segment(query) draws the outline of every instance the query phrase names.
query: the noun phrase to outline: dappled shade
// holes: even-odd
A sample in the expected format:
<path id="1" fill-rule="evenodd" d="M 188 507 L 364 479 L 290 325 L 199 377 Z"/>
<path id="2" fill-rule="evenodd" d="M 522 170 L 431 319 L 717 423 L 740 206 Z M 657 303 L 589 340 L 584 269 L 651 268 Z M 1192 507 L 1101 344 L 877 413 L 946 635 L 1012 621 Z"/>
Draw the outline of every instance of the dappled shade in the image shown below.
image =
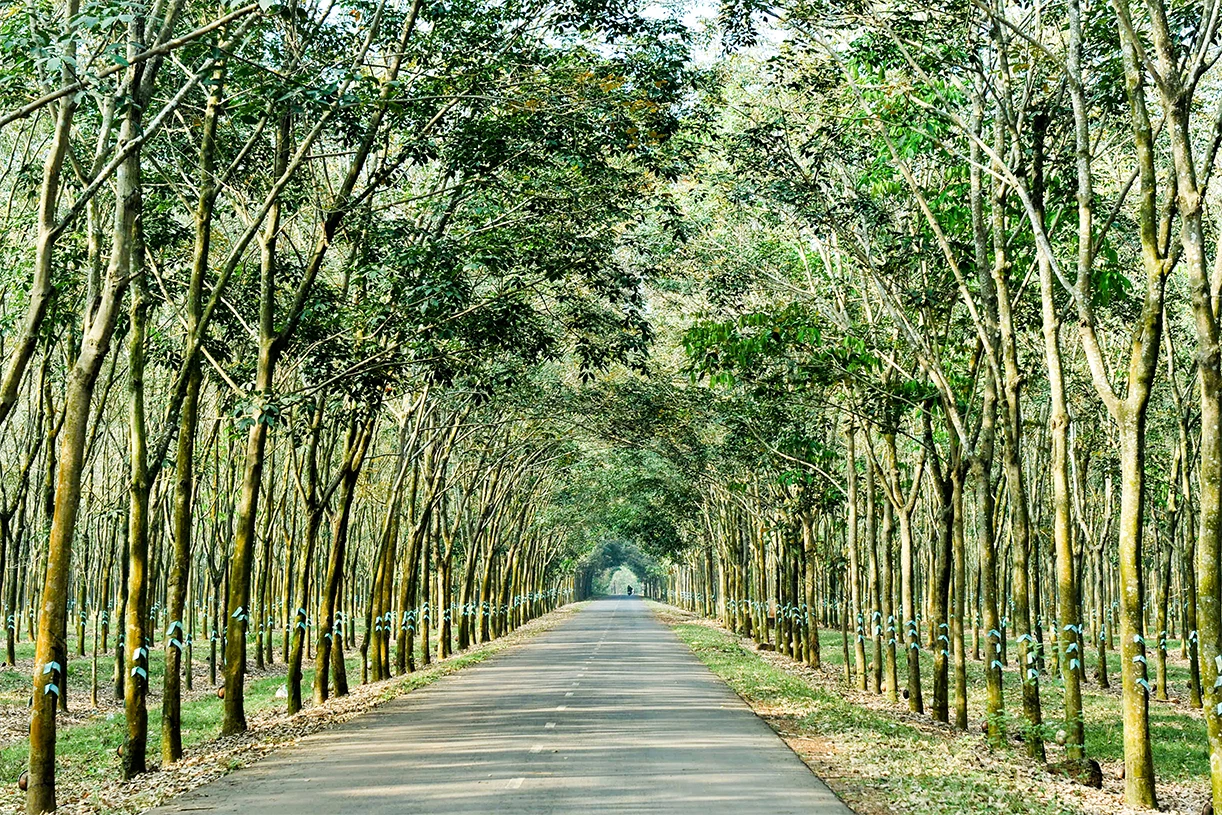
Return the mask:
<path id="1" fill-rule="evenodd" d="M 573 620 L 507 654 L 396 701 L 348 725 L 192 793 L 158 813 L 185 813 L 204 806 L 214 813 L 288 815 L 304 811 L 529 815 L 578 812 L 740 815 L 745 811 L 785 815 L 849 815 L 849 811 L 739 698 L 707 670 L 640 601 L 597 601 Z"/>

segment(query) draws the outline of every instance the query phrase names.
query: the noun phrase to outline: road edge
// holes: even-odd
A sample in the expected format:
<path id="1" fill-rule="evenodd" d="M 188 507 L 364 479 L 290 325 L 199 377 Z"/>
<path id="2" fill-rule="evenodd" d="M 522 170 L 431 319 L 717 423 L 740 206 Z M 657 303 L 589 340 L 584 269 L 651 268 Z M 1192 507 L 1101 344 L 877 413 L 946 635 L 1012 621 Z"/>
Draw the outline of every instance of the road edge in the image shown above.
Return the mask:
<path id="1" fill-rule="evenodd" d="M 850 813 L 859 813 L 844 797 L 844 790 L 838 788 L 820 773 L 794 744 L 791 735 L 779 729 L 776 722 L 769 716 L 765 714 L 753 700 L 743 695 L 696 650 L 692 649 L 689 643 L 675 632 L 675 625 L 679 623 L 690 623 L 709 624 L 709 621 L 692 613 L 650 598 L 645 598 L 646 606 L 656 619 L 668 628 L 671 632 L 692 654 L 703 665 L 727 687 L 762 721 L 769 727 L 796 757 L 836 798 Z M 710 627 L 732 636 L 731 632 L 712 623 Z M 743 648 L 747 655 L 758 659 L 757 655 Z"/>
<path id="2" fill-rule="evenodd" d="M 588 602 L 572 602 L 547 613 L 501 637 L 434 662 L 429 667 L 401 676 L 353 687 L 348 696 L 333 698 L 322 705 L 310 707 L 293 716 L 282 714 L 252 723 L 248 732 L 233 736 L 222 736 L 191 746 L 181 762 L 99 790 L 71 789 L 57 811 L 66 815 L 108 815 L 112 813 L 140 813 L 171 804 L 179 797 L 294 746 L 305 739 L 346 724 L 393 701 L 525 643 L 537 635 L 549 631 L 581 612 Z"/>

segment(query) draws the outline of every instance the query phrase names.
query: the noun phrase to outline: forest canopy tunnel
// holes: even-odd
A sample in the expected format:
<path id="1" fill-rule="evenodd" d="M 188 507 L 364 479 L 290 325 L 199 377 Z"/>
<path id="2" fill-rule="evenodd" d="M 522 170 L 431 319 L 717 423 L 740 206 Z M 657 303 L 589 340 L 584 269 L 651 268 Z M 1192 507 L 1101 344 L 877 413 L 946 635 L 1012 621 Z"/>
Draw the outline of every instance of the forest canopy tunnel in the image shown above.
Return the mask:
<path id="1" fill-rule="evenodd" d="M 1048 16 L 1022 4 L 796 3 L 773 15 L 763 3 L 727 0 L 708 38 L 648 0 L 509 0 L 368 4 L 68 2 L 17 3 L 29 13 L 0 14 L 0 201 L 0 596 L 4 664 L 32 681 L 29 737 L 27 810 L 38 815 L 56 807 L 57 729 L 79 689 L 90 644 L 124 710 L 121 776 L 149 769 L 149 701 L 161 698 L 163 765 L 183 759 L 183 708 L 205 658 L 228 735 L 246 730 L 247 671 L 285 663 L 286 713 L 348 692 L 347 658 L 375 682 L 500 636 L 630 569 L 646 593 L 718 618 L 732 631 L 819 666 L 821 633 L 837 632 L 855 687 L 886 695 L 963 730 L 978 715 L 999 746 L 1014 711 L 1029 756 L 1043 759 L 1048 725 L 1076 761 L 1122 717 L 1126 803 L 1154 807 L 1156 764 L 1149 717 L 1185 690 L 1192 742 L 1160 753 L 1190 755 L 1222 813 L 1222 346 L 1216 292 L 1222 261 L 1218 227 L 1222 13 L 1202 0 L 1051 4 Z"/>
<path id="2" fill-rule="evenodd" d="M 620 593 L 624 591 L 610 592 L 612 577 L 620 570 L 629 570 L 638 582 L 634 584 L 634 592 L 647 596 L 658 596 L 667 575 L 666 567 L 655 558 L 645 553 L 633 542 L 621 540 L 606 540 L 598 545 L 577 563 L 575 583 L 579 600 L 601 594 Z"/>
<path id="3" fill-rule="evenodd" d="M 661 427 L 641 419 L 642 414 L 660 415 L 659 392 L 642 393 L 637 377 L 623 377 L 586 389 L 578 401 L 580 431 L 573 441 L 579 456 L 564 473 L 564 484 L 555 491 L 545 520 L 564 541 L 571 556 L 565 567 L 573 569 L 576 597 L 584 598 L 606 591 L 611 574 L 623 566 L 637 577 L 633 590 L 661 597 L 670 570 L 688 548 L 698 543 L 699 517 L 698 485 L 693 482 L 691 473 L 675 463 L 685 458 L 668 448 L 660 434 Z"/>
<path id="4" fill-rule="evenodd" d="M 638 575 L 626 566 L 621 565 L 612 570 L 607 570 L 604 574 L 606 575 L 605 588 L 601 587 L 601 579 L 596 582 L 595 588 L 602 594 L 617 596 L 633 594 L 642 595 L 642 580 Z"/>

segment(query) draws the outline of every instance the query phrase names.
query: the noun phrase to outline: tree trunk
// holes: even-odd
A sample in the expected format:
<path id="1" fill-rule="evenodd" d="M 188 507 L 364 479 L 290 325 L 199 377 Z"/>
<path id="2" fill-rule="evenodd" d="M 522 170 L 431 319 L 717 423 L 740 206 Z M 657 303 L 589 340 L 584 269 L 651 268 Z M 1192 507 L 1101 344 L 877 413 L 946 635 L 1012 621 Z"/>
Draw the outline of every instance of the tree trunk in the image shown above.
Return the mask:
<path id="1" fill-rule="evenodd" d="M 1122 717 L 1124 725 L 1126 802 L 1151 808 L 1155 806 L 1154 773 L 1149 731 L 1149 685 L 1147 677 L 1144 632 L 1144 585 L 1141 547 L 1142 540 L 1144 505 L 1145 416 L 1142 410 L 1125 412 L 1120 416 L 1121 506 L 1119 525 L 1119 559 Z"/>
<path id="2" fill-rule="evenodd" d="M 124 779 L 130 779 L 146 770 L 147 736 L 147 697 L 149 686 L 150 653 L 148 600 L 149 590 L 149 508 L 151 488 L 144 403 L 145 338 L 148 308 L 142 242 L 137 236 L 133 262 L 133 283 L 129 348 L 129 366 L 131 385 L 130 424 L 131 462 L 129 533 L 130 564 L 127 593 L 128 597 L 125 640 L 128 644 L 130 669 L 125 690 L 125 712 L 127 729 L 122 758 Z"/>
<path id="3" fill-rule="evenodd" d="M 26 803 L 28 815 L 40 815 L 56 808 L 55 787 L 56 708 L 66 680 L 67 648 L 63 638 L 67 616 L 66 601 L 69 589 L 71 549 L 80 504 L 84 454 L 88 433 L 89 415 L 96 382 L 111 341 L 128 278 L 136 217 L 140 207 L 140 174 L 139 151 L 135 151 L 120 165 L 115 178 L 116 199 L 112 250 L 104 288 L 97 300 L 88 304 L 81 349 L 68 375 L 60 444 L 58 472 L 36 638 Z M 140 105 L 131 105 L 120 133 L 119 144 L 127 144 L 139 134 Z M 141 41 L 143 35 L 133 38 L 132 43 Z"/>

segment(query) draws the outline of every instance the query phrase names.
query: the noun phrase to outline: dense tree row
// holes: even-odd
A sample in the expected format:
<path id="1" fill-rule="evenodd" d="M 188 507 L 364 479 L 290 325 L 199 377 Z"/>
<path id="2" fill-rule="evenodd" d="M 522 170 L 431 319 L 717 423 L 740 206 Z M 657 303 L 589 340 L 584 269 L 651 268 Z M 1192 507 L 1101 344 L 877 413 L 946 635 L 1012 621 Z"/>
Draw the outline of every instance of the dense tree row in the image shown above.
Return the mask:
<path id="1" fill-rule="evenodd" d="M 725 106 L 716 147 L 704 156 L 699 183 L 684 190 L 685 240 L 674 247 L 675 278 L 687 281 L 682 308 L 702 312 L 683 336 L 691 372 L 714 391 L 711 465 L 700 477 L 700 522 L 670 580 L 668 596 L 796 657 L 819 663 L 818 628 L 839 629 L 855 683 L 963 728 L 980 713 L 992 742 L 1017 731 L 1037 759 L 1055 737 L 1081 776 L 1088 777 L 1082 689 L 1117 684 L 1122 703 L 1126 802 L 1143 808 L 1157 805 L 1150 708 L 1180 694 L 1201 711 L 1208 733 L 1214 811 L 1222 811 L 1222 622 L 1219 589 L 1222 489 L 1217 199 L 1219 14 L 1216 2 L 1007 3 L 971 4 L 732 4 L 723 12 L 733 44 L 782 43 L 726 64 Z M 1191 666 L 1189 688 L 1170 689 L 1166 665 L 1172 648 Z M 968 665 L 982 659 L 984 710 L 969 710 Z"/>

